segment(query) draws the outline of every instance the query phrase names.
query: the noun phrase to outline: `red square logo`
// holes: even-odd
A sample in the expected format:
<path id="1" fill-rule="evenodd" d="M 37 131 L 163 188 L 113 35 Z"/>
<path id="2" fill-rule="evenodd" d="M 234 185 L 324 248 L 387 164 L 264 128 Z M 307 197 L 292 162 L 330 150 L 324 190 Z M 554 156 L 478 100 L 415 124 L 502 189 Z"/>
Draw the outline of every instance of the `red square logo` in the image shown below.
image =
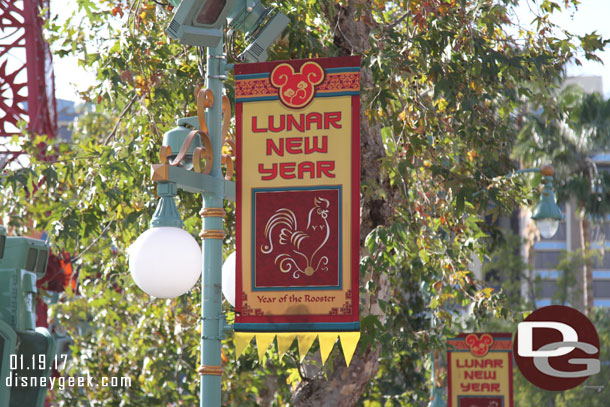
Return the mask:
<path id="1" fill-rule="evenodd" d="M 262 289 L 273 289 L 285 287 L 296 288 L 302 287 L 341 288 L 341 226 L 340 222 L 341 200 L 341 187 L 336 187 L 322 187 L 279 189 L 253 189 L 253 260 L 253 290 Z"/>
<path id="2" fill-rule="evenodd" d="M 458 401 L 459 407 L 504 407 L 503 396 L 459 396 Z"/>

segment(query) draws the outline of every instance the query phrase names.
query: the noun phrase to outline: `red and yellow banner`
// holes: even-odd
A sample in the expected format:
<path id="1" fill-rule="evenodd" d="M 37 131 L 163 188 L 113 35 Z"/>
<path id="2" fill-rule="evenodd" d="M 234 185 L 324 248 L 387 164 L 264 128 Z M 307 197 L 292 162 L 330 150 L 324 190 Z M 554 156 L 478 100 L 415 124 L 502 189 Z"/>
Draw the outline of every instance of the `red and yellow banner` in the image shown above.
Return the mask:
<path id="1" fill-rule="evenodd" d="M 237 267 L 235 332 L 238 355 L 255 335 L 260 353 L 264 352 L 276 336 L 280 353 L 284 353 L 296 337 L 303 357 L 317 336 L 325 360 L 337 337 L 341 338 L 346 360 L 350 360 L 359 336 L 359 210 L 360 188 L 359 97 L 360 57 L 344 57 L 242 64 L 235 66 L 237 154 Z"/>
<path id="2" fill-rule="evenodd" d="M 472 334 L 461 334 L 457 337 L 448 339 L 447 363 L 448 367 L 448 407 L 513 407 L 512 352 L 512 333 L 490 333 Z"/>

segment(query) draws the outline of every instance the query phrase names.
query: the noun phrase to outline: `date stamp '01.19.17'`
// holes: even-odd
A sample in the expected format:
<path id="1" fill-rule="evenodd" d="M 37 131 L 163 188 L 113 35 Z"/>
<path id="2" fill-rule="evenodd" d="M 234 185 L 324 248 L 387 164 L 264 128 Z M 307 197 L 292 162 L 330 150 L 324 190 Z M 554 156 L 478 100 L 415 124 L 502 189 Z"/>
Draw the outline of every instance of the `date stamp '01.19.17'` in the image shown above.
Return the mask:
<path id="1" fill-rule="evenodd" d="M 131 377 L 108 376 L 96 377 L 88 375 L 80 376 L 65 376 L 51 375 L 51 377 L 43 376 L 36 373 L 43 372 L 50 364 L 55 372 L 60 372 L 64 370 L 68 361 L 67 355 L 55 355 L 52 360 L 48 360 L 46 354 L 39 354 L 29 357 L 25 357 L 21 354 L 10 354 L 10 373 L 5 379 L 5 386 L 8 388 L 29 388 L 46 387 L 50 390 L 63 390 L 67 387 L 101 387 L 126 388 L 131 386 Z"/>

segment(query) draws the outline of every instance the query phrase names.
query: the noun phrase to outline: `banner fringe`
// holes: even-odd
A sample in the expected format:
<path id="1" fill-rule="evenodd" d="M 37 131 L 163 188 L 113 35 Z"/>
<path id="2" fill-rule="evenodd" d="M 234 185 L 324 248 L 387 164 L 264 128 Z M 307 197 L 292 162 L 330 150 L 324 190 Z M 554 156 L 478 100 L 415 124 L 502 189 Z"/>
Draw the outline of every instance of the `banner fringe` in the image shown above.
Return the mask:
<path id="1" fill-rule="evenodd" d="M 343 353 L 346 364 L 348 366 L 350 365 L 353 355 L 355 351 L 360 338 L 360 332 L 343 332 L 339 334 L 340 340 Z"/>
<path id="2" fill-rule="evenodd" d="M 256 341 L 259 361 L 262 361 L 265 354 L 267 350 L 273 341 L 277 333 L 256 333 Z"/>
<path id="3" fill-rule="evenodd" d="M 297 333 L 300 362 L 303 362 L 304 359 L 315 340 L 318 335 L 317 333 Z"/>
<path id="4" fill-rule="evenodd" d="M 354 354 L 360 338 L 360 332 L 327 332 L 279 333 L 273 333 L 235 332 L 236 357 L 239 358 L 254 336 L 256 338 L 257 350 L 259 360 L 262 360 L 267 350 L 274 340 L 276 339 L 279 357 L 281 359 L 291 346 L 295 338 L 297 338 L 300 361 L 302 362 L 312 346 L 316 338 L 318 338 L 322 363 L 324 366 L 333 349 L 338 337 L 340 339 L 342 352 L 347 366 L 349 366 Z"/>
<path id="5" fill-rule="evenodd" d="M 278 333 L 276 338 L 279 357 L 280 361 L 292 344 L 296 337 L 296 333 Z"/>
<path id="6" fill-rule="evenodd" d="M 246 332 L 235 332 L 235 342 L 236 354 L 236 358 L 239 358 L 251 341 L 254 336 L 254 333 Z"/>

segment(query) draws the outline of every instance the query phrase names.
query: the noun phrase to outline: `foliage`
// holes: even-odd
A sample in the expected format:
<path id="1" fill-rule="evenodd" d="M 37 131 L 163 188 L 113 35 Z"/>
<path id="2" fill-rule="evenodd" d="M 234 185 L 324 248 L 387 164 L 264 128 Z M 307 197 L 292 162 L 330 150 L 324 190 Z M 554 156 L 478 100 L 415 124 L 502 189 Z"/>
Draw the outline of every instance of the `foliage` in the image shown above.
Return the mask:
<path id="1" fill-rule="evenodd" d="M 506 306 L 513 310 L 518 310 L 525 305 L 530 310 L 532 304 L 527 304 L 524 300 L 521 294 L 522 283 L 527 280 L 529 276 L 528 265 L 523 259 L 520 252 L 523 243 L 521 237 L 512 233 L 506 232 L 503 236 L 502 240 L 497 243 L 495 249 L 491 253 L 488 261 L 483 264 L 482 269 L 483 276 L 486 282 L 491 286 L 502 290 L 506 296 Z"/>
<path id="2" fill-rule="evenodd" d="M 517 129 L 515 119 L 527 101 L 549 105 L 549 87 L 558 80 L 561 67 L 581 48 L 591 58 L 602 43 L 600 37 L 566 37 L 547 21 L 557 4 L 545 0 L 537 20 L 537 32 L 512 24 L 510 14 L 517 0 L 339 1 L 280 0 L 272 2 L 290 16 L 291 23 L 271 53 L 270 59 L 302 58 L 357 53 L 363 56 L 361 109 L 363 141 L 361 288 L 363 337 L 356 359 L 366 360 L 371 380 L 360 399 L 360 391 L 350 390 L 351 374 L 328 390 L 348 395 L 364 406 L 413 406 L 427 404 L 427 355 L 444 345 L 444 338 L 462 328 L 458 317 L 461 307 L 472 306 L 477 319 L 490 314 L 505 318 L 511 310 L 501 305 L 502 295 L 474 279 L 468 268 L 473 256 L 485 257 L 489 240 L 498 235 L 481 215 L 496 217 L 527 201 L 523 185 L 502 176 L 514 169 L 509 154 Z M 78 13 L 62 28 L 51 22 L 46 31 L 63 55 L 80 55 L 82 65 L 97 70 L 97 82 L 82 96 L 95 110 L 79 119 L 72 146 L 37 136 L 24 140 L 23 149 L 31 154 L 30 166 L 4 173 L 0 206 L 13 233 L 47 230 L 54 250 L 68 250 L 79 273 L 79 293 L 66 292 L 52 310 L 52 317 L 68 330 L 75 340 L 70 368 L 63 374 L 132 377 L 131 388 L 72 388 L 55 394 L 57 406 L 168 406 L 194 404 L 198 397 L 197 368 L 200 289 L 175 300 L 152 300 L 137 289 L 128 274 L 125 254 L 130 243 L 146 228 L 155 207 L 154 184 L 148 180 L 149 164 L 155 163 L 163 132 L 172 127 L 176 118 L 195 113 L 193 93 L 199 77 L 196 50 L 169 40 L 163 32 L 172 12 L 150 0 L 80 1 Z M 282 362 L 271 352 L 264 361 L 257 361 L 252 350 L 236 361 L 230 337 L 223 344 L 225 367 L 222 379 L 226 406 L 291 405 L 295 392 L 312 383 L 320 383 L 343 363 L 336 349 L 325 371 L 310 361 L 301 367 L 293 348 Z M 189 233 L 200 229 L 199 199 L 181 192 L 179 207 Z M 233 207 L 227 203 L 227 231 L 234 228 Z M 224 245 L 229 252 L 234 238 L 228 236 Z M 428 282 L 424 296 L 420 282 Z M 231 96 L 232 77 L 226 83 Z M 47 154 L 37 154 L 44 144 Z"/>
<path id="3" fill-rule="evenodd" d="M 578 271 L 585 264 L 593 263 L 595 260 L 599 261 L 603 259 L 603 253 L 599 250 L 584 250 L 580 249 L 568 252 L 562 251 L 559 262 L 556 267 L 560 274 L 556 282 L 557 289 L 552 299 L 552 304 L 569 305 L 575 307 L 578 303 L 578 299 L 582 297 L 582 293 L 575 289 L 577 281 L 576 275 Z"/>

